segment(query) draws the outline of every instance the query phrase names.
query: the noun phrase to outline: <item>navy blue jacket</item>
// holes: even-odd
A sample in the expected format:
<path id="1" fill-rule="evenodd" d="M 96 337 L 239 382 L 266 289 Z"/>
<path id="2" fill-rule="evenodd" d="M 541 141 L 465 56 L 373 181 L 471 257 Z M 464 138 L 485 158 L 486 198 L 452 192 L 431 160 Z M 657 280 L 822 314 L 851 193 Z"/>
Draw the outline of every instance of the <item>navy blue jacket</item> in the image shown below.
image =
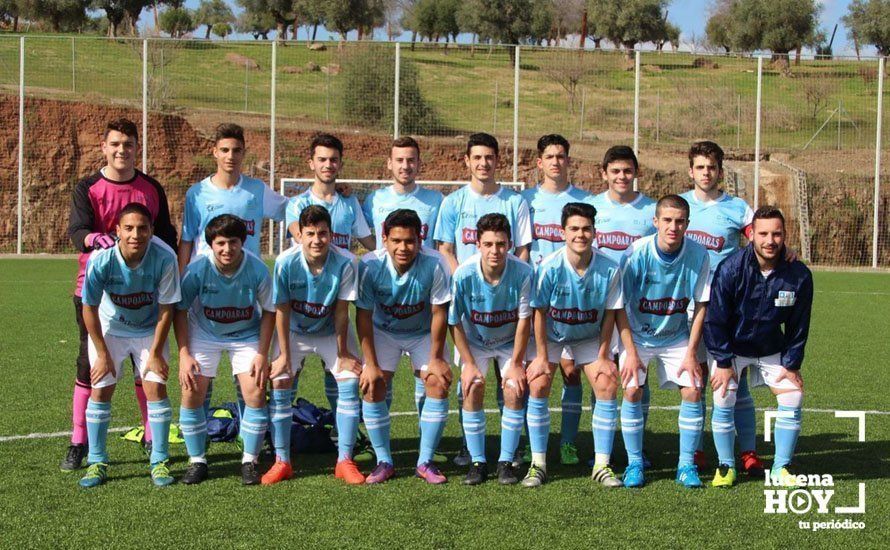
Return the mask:
<path id="1" fill-rule="evenodd" d="M 781 353 L 781 365 L 789 370 L 798 370 L 801 366 L 808 334 L 813 296 L 813 284 L 811 271 L 801 261 L 785 262 L 783 248 L 776 269 L 767 277 L 763 278 L 752 243 L 723 260 L 713 277 L 704 331 L 704 337 L 707 348 L 720 367 L 729 367 L 734 356 L 761 357 Z"/>

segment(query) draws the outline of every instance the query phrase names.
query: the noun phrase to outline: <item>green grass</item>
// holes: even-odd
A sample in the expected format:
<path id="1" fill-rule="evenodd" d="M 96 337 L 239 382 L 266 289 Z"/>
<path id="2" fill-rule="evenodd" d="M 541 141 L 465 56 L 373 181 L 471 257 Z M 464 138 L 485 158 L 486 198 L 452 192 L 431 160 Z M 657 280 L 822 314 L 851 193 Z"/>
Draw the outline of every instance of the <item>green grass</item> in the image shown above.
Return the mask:
<path id="1" fill-rule="evenodd" d="M 805 412 L 797 462 L 803 472 L 833 474 L 836 484 L 833 505 L 853 506 L 858 482 L 866 483 L 867 513 L 863 516 L 763 515 L 763 486 L 745 479 L 733 490 L 684 491 L 673 483 L 677 446 L 675 411 L 657 409 L 652 412 L 646 446 L 655 463 L 645 489 L 607 491 L 591 484 L 587 468 L 557 466 L 559 413 L 552 415 L 551 483 L 536 491 L 490 483 L 474 488 L 460 486 L 461 471 L 449 465 L 444 472 L 452 478 L 446 486 L 432 488 L 411 477 L 416 449 L 416 416 L 395 416 L 392 426 L 399 478 L 380 487 L 347 487 L 332 477 L 333 455 L 296 456 L 296 479 L 271 488 L 241 488 L 236 447 L 228 443 L 210 447 L 211 479 L 197 488 L 176 485 L 160 491 L 150 486 L 145 460 L 137 446 L 110 435 L 111 476 L 107 486 L 87 492 L 76 487 L 77 474 L 59 473 L 57 466 L 68 443 L 64 437 L 0 441 L 0 529 L 5 547 L 144 547 L 223 548 L 248 546 L 491 548 L 671 547 L 722 548 L 744 544 L 752 547 L 881 548 L 888 535 L 890 416 L 867 415 L 866 442 L 856 442 L 854 421 L 819 412 Z M 68 430 L 77 340 L 70 297 L 76 266 L 74 260 L 0 260 L 0 436 Z M 812 329 L 804 369 L 807 408 L 887 411 L 885 359 L 890 354 L 889 275 L 818 272 Z M 125 378 L 114 401 L 114 427 L 133 425 L 139 421 L 129 380 Z M 799 531 L 797 520 L 820 521 L 847 517 L 867 523 L 865 531 Z M 411 376 L 406 368 L 397 374 L 393 411 L 413 410 Z M 308 367 L 301 380 L 300 395 L 324 405 L 320 368 Z M 459 446 L 457 416 L 451 415 L 441 447 L 451 455 Z M 590 454 L 589 412 L 584 413 L 579 441 L 582 457 Z M 498 415 L 488 415 L 489 457 L 497 451 Z M 678 405 L 676 392 L 654 391 L 653 406 Z M 173 474 L 180 476 L 185 468 L 185 447 L 173 446 Z M 227 376 L 221 376 L 214 401 L 234 399 Z M 775 405 L 764 388 L 754 390 L 758 408 Z M 618 433 L 615 454 L 619 471 L 624 466 L 624 454 Z M 705 434 L 710 461 L 715 459 L 709 431 Z M 772 446 L 759 441 L 761 453 L 769 458 Z M 178 404 L 178 388 L 170 386 L 174 406 Z M 759 432 L 764 417 L 758 412 Z"/>

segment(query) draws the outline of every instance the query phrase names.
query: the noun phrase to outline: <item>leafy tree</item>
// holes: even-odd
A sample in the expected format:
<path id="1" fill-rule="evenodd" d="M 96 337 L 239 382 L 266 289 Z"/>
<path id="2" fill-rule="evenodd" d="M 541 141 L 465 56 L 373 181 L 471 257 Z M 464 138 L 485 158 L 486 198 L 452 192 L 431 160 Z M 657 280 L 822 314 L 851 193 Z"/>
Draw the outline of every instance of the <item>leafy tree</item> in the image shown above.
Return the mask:
<path id="1" fill-rule="evenodd" d="M 65 30 L 76 30 L 87 20 L 86 9 L 89 4 L 89 0 L 19 0 L 18 5 L 21 14 L 31 18 L 47 22 L 53 32 L 61 32 Z"/>
<path id="2" fill-rule="evenodd" d="M 194 23 L 196 27 L 202 26 L 206 26 L 206 30 L 205 39 L 209 39 L 213 26 L 217 24 L 231 24 L 235 22 L 235 17 L 231 9 L 224 0 L 201 0 L 199 6 L 194 15 Z M 231 26 L 229 26 L 229 31 L 226 35 L 231 33 Z"/>
<path id="3" fill-rule="evenodd" d="M 136 24 L 143 9 L 153 4 L 152 0 L 91 0 L 90 9 L 100 10 L 104 12 L 108 21 L 108 36 L 112 37 L 119 36 L 121 29 L 121 25 L 126 23 L 132 31 L 136 29 Z"/>
<path id="4" fill-rule="evenodd" d="M 721 36 L 722 30 L 718 30 L 712 41 L 719 39 L 737 51 L 770 50 L 775 58 L 786 58 L 789 52 L 819 41 L 817 16 L 820 8 L 815 0 L 736 0 L 729 3 L 724 20 L 714 24 L 725 30 L 725 36 Z M 719 16 L 721 9 L 711 16 Z"/>
<path id="5" fill-rule="evenodd" d="M 552 0 L 532 0 L 532 10 L 530 24 L 529 28 L 530 40 L 534 45 L 545 43 L 555 36 L 553 30 L 554 25 L 555 7 Z"/>
<path id="6" fill-rule="evenodd" d="M 301 24 L 312 27 L 311 37 L 309 41 L 310 44 L 315 41 L 318 27 L 325 23 L 325 16 L 327 0 L 294 0 L 295 23 L 294 36 L 296 39 L 296 25 Z"/>
<path id="7" fill-rule="evenodd" d="M 848 34 L 857 46 L 857 52 L 860 44 L 872 44 L 881 56 L 890 56 L 890 0 L 853 0 L 848 7 L 848 12 L 842 19 L 848 30 Z"/>
<path id="8" fill-rule="evenodd" d="M 174 38 L 180 38 L 195 29 L 195 25 L 191 11 L 185 8 L 169 8 L 160 13 L 159 19 L 159 24 L 160 30 L 167 33 Z"/>
<path id="9" fill-rule="evenodd" d="M 295 21 L 294 0 L 236 0 L 239 5 L 246 11 L 251 13 L 257 20 L 264 15 L 269 15 L 274 22 L 276 28 L 278 41 L 282 41 L 287 39 L 287 29 Z"/>
<path id="10" fill-rule="evenodd" d="M 0 0 L 0 22 L 7 24 L 12 21 L 13 32 L 18 32 L 19 15 L 20 11 L 18 0 Z"/>
<path id="11" fill-rule="evenodd" d="M 595 35 L 605 38 L 617 46 L 623 47 L 629 59 L 637 43 L 651 42 L 655 43 L 662 37 L 666 35 L 665 27 L 667 23 L 662 13 L 667 5 L 667 0 L 589 0 L 588 8 L 589 22 Z"/>
<path id="12" fill-rule="evenodd" d="M 384 0 L 338 0 L 329 2 L 328 1 L 325 12 L 327 27 L 339 33 L 342 40 L 346 40 L 347 33 L 352 30 L 358 30 L 358 39 L 361 40 L 366 34 L 370 34 L 374 28 L 382 25 L 384 18 Z"/>
<path id="13" fill-rule="evenodd" d="M 708 44 L 716 48 L 723 48 L 727 54 L 733 49 L 730 33 L 732 23 L 730 10 L 732 5 L 732 0 L 720 0 L 712 6 L 712 10 L 706 25 L 705 31 Z"/>
<path id="14" fill-rule="evenodd" d="M 263 38 L 264 40 L 268 40 L 268 35 L 271 30 L 276 24 L 270 13 L 258 13 L 245 10 L 240 13 L 236 21 L 236 29 L 241 32 L 252 34 L 255 39 Z"/>
<path id="15" fill-rule="evenodd" d="M 212 25 L 212 30 L 213 34 L 221 38 L 225 39 L 232 32 L 232 28 L 230 24 L 225 22 L 218 22 Z"/>

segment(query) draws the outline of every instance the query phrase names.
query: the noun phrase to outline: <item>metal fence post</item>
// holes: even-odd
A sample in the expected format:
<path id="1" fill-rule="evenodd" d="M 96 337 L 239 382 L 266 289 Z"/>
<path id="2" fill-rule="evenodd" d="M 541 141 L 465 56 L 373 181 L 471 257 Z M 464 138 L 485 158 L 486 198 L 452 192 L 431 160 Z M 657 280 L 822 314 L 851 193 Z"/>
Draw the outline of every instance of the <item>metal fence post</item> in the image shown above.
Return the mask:
<path id="1" fill-rule="evenodd" d="M 399 109 L 400 99 L 400 43 L 396 41 L 395 46 L 394 86 L 394 104 L 393 139 L 399 139 L 399 121 L 400 113 Z"/>
<path id="2" fill-rule="evenodd" d="M 885 63 L 885 58 L 881 57 L 879 60 L 876 133 L 874 181 L 873 227 L 873 242 L 872 267 L 877 269 L 878 263 L 878 248 L 880 189 L 881 149 L 882 127 L 883 95 L 883 90 Z"/>
<path id="3" fill-rule="evenodd" d="M 71 77 L 72 83 L 72 92 L 76 92 L 76 73 L 75 62 L 76 58 L 75 41 L 75 37 L 71 36 L 71 67 L 72 73 Z"/>
<path id="4" fill-rule="evenodd" d="M 20 37 L 19 60 L 19 110 L 18 153 L 18 187 L 17 210 L 17 254 L 22 255 L 23 235 L 23 179 L 24 157 L 23 153 L 24 141 L 24 108 L 25 86 L 24 74 L 25 52 L 25 36 Z"/>
<path id="5" fill-rule="evenodd" d="M 520 74 L 520 47 L 518 44 L 515 48 L 514 88 L 514 105 L 513 128 L 513 155 L 512 178 L 514 182 L 518 180 L 518 150 L 519 128 L 519 96 Z"/>
<path id="6" fill-rule="evenodd" d="M 634 102 L 634 115 L 633 146 L 634 154 L 638 156 L 639 152 L 639 129 L 640 107 L 640 86 L 641 64 L 641 53 L 638 49 L 635 53 Z M 638 190 L 638 179 L 635 177 L 633 185 L 634 191 Z"/>
<path id="7" fill-rule="evenodd" d="M 753 183 L 754 187 L 753 206 L 756 211 L 759 205 L 759 191 L 761 134 L 762 102 L 762 77 L 763 57 L 758 55 L 757 72 L 756 107 L 755 132 L 754 173 Z"/>
<path id="8" fill-rule="evenodd" d="M 142 89 L 142 168 L 143 172 L 147 172 L 148 148 L 148 93 L 149 88 L 148 83 L 148 39 L 143 39 Z"/>
<path id="9" fill-rule="evenodd" d="M 277 40 L 272 42 L 271 68 L 271 78 L 270 117 L 270 149 L 269 172 L 269 185 L 271 189 L 275 190 L 275 165 L 276 143 L 276 84 L 277 62 Z M 274 256 L 274 238 L 275 222 L 269 219 L 269 254 Z"/>

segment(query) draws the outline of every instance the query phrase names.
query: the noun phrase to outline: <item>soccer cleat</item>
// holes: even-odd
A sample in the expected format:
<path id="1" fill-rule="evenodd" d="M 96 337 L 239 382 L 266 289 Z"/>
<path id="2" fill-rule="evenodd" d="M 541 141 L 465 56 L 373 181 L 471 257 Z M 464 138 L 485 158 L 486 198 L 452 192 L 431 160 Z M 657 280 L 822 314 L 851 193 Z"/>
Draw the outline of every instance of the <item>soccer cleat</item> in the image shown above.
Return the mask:
<path id="1" fill-rule="evenodd" d="M 751 450 L 741 453 L 741 460 L 742 470 L 746 472 L 751 477 L 763 479 L 765 472 L 765 466 L 755 451 Z"/>
<path id="2" fill-rule="evenodd" d="M 374 460 L 376 456 L 373 450 L 373 446 L 371 445 L 370 440 L 365 436 L 357 437 L 353 454 L 353 460 L 357 461 L 366 462 Z"/>
<path id="3" fill-rule="evenodd" d="M 262 476 L 261 481 L 262 485 L 271 485 L 290 479 L 293 474 L 293 469 L 290 463 L 282 460 L 276 460 L 273 466 Z"/>
<path id="4" fill-rule="evenodd" d="M 562 465 L 577 465 L 579 462 L 577 447 L 571 443 L 563 443 L 560 448 L 560 459 Z"/>
<path id="5" fill-rule="evenodd" d="M 97 487 L 98 486 L 104 484 L 107 478 L 107 464 L 103 463 L 96 463 L 88 465 L 86 474 L 79 480 L 80 487 L 87 488 Z"/>
<path id="6" fill-rule="evenodd" d="M 432 461 L 437 464 L 443 464 L 448 462 L 447 456 L 438 452 L 433 453 L 433 457 Z"/>
<path id="7" fill-rule="evenodd" d="M 208 475 L 208 465 L 203 462 L 191 462 L 188 466 L 186 471 L 181 480 L 182 483 L 187 485 L 198 484 L 207 479 Z"/>
<path id="8" fill-rule="evenodd" d="M 440 484 L 445 483 L 447 479 L 433 462 L 428 462 L 417 467 L 415 472 L 416 476 L 431 484 Z"/>
<path id="9" fill-rule="evenodd" d="M 83 444 L 73 444 L 69 446 L 65 457 L 60 464 L 60 469 L 63 471 L 74 471 L 82 468 L 83 461 L 87 454 L 87 446 Z"/>
<path id="10" fill-rule="evenodd" d="M 704 452 L 696 449 L 693 460 L 696 466 L 699 470 L 703 471 L 707 469 L 707 458 Z"/>
<path id="11" fill-rule="evenodd" d="M 502 485 L 510 485 L 517 484 L 519 480 L 512 462 L 510 461 L 502 461 L 497 463 L 497 470 L 498 482 Z"/>
<path id="12" fill-rule="evenodd" d="M 471 458 L 469 452 L 466 446 L 464 444 L 458 454 L 454 457 L 453 461 L 454 465 L 463 467 L 471 464 Z"/>
<path id="13" fill-rule="evenodd" d="M 473 462 L 470 467 L 462 483 L 469 486 L 473 486 L 481 484 L 486 481 L 488 476 L 487 465 L 485 462 Z"/>
<path id="14" fill-rule="evenodd" d="M 517 447 L 516 451 L 514 453 L 512 463 L 513 468 L 516 469 L 520 467 L 526 462 L 521 449 Z"/>
<path id="15" fill-rule="evenodd" d="M 623 486 L 623 482 L 617 477 L 611 467 L 608 464 L 600 466 L 594 468 L 590 478 L 599 483 L 605 487 L 614 488 Z"/>
<path id="16" fill-rule="evenodd" d="M 642 454 L 642 467 L 645 469 L 651 469 L 652 467 L 652 462 L 645 451 L 644 449 L 641 454 Z"/>
<path id="17" fill-rule="evenodd" d="M 634 461 L 629 463 L 625 470 L 623 477 L 623 483 L 626 488 L 640 488 L 645 484 L 644 469 L 644 464 L 640 461 Z"/>
<path id="18" fill-rule="evenodd" d="M 522 486 L 531 488 L 538 487 L 546 483 L 547 477 L 546 470 L 536 464 L 532 463 L 525 477 L 522 481 Z"/>
<path id="19" fill-rule="evenodd" d="M 790 469 L 790 464 L 779 468 L 772 467 L 770 474 L 770 485 L 783 487 L 787 488 L 791 488 L 799 486 L 796 475 Z"/>
<path id="20" fill-rule="evenodd" d="M 260 477 L 257 471 L 257 465 L 253 462 L 244 462 L 241 466 L 242 484 L 246 486 L 258 485 L 261 482 Z"/>
<path id="21" fill-rule="evenodd" d="M 335 478 L 340 479 L 351 485 L 364 484 L 366 480 L 365 476 L 360 471 L 354 460 L 350 459 L 345 459 L 338 461 L 335 467 Z"/>
<path id="22" fill-rule="evenodd" d="M 523 450 L 523 452 L 521 456 L 523 462 L 525 463 L 529 463 L 529 465 L 532 461 L 532 455 L 531 448 L 529 444 L 526 444 Z"/>
<path id="23" fill-rule="evenodd" d="M 150 457 L 152 452 L 153 445 L 152 440 L 143 440 L 141 443 L 141 447 L 146 457 Z"/>
<path id="24" fill-rule="evenodd" d="M 377 484 L 382 483 L 394 477 L 395 475 L 395 470 L 393 465 L 387 462 L 380 462 L 368 476 L 365 481 L 366 484 Z"/>
<path id="25" fill-rule="evenodd" d="M 731 487 L 735 484 L 737 476 L 736 469 L 725 464 L 720 464 L 711 483 L 711 487 L 723 488 L 727 488 Z"/>
<path id="26" fill-rule="evenodd" d="M 154 485 L 158 487 L 164 487 L 174 483 L 174 478 L 171 476 L 166 459 L 151 466 L 151 479 Z"/>
<path id="27" fill-rule="evenodd" d="M 687 464 L 678 468 L 676 479 L 677 483 L 681 484 L 686 488 L 700 488 L 702 484 L 698 474 L 697 468 L 695 464 Z"/>

